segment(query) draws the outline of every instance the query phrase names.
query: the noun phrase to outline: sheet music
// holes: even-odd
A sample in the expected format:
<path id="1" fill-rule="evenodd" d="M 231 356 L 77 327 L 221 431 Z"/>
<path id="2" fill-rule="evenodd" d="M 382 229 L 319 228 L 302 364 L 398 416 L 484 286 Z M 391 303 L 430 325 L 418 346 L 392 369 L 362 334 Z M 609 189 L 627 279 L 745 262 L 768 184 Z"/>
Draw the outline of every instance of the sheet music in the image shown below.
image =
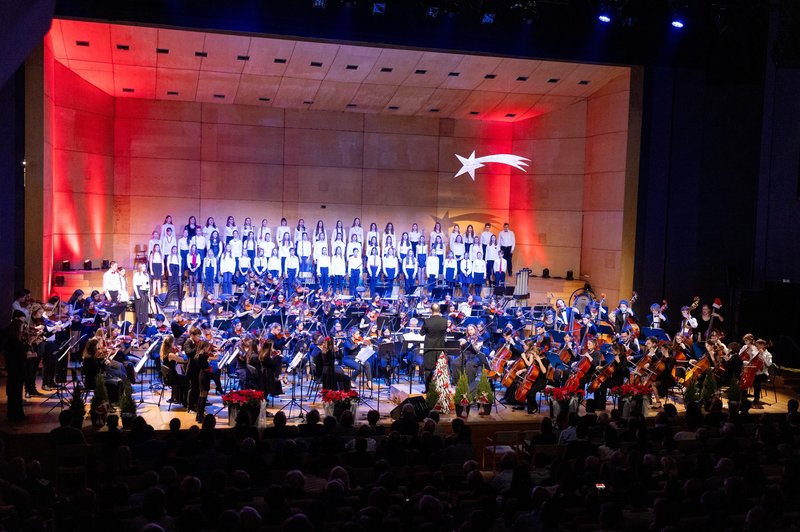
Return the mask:
<path id="1" fill-rule="evenodd" d="M 403 340 L 407 342 L 424 342 L 426 336 L 418 333 L 406 333 L 404 334 L 403 335 Z"/>
<path id="2" fill-rule="evenodd" d="M 364 364 L 374 355 L 375 351 L 372 347 L 364 347 L 358 353 L 355 358 L 359 363 Z"/>
<path id="3" fill-rule="evenodd" d="M 295 370 L 301 362 L 305 354 L 303 351 L 299 351 L 299 352 L 295 354 L 293 358 L 288 367 L 288 371 L 290 372 Z"/>

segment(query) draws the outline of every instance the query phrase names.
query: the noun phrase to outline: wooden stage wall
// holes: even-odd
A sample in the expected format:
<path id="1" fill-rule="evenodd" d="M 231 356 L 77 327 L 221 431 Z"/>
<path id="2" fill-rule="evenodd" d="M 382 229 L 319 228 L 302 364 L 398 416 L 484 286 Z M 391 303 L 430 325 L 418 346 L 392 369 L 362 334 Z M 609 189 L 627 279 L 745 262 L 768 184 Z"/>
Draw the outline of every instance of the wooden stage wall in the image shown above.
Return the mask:
<path id="1" fill-rule="evenodd" d="M 330 112 L 110 97 L 53 59 L 46 42 L 42 57 L 52 96 L 29 86 L 29 99 L 43 108 L 43 143 L 29 177 L 51 188 L 53 209 L 43 208 L 41 235 L 46 247 L 52 233 L 52 252 L 33 251 L 26 259 L 39 267 L 30 269 L 27 282 L 37 296 L 50 291 L 51 277 L 44 264 L 113 258 L 130 266 L 136 244 L 146 244 L 151 231 L 170 213 L 180 225 L 193 213 L 201 223 L 212 215 L 220 225 L 232 213 L 240 224 L 249 215 L 257 226 L 265 216 L 273 227 L 284 216 L 292 226 L 302 216 L 309 227 L 322 218 L 329 230 L 338 218 L 348 226 L 357 215 L 365 226 L 374 220 L 381 228 L 390 220 L 400 232 L 416 221 L 428 233 L 437 218 L 446 226 L 472 223 L 478 233 L 487 220 L 498 231 L 507 220 L 517 235 L 514 269 L 527 265 L 539 274 L 544 267 L 562 277 L 568 269 L 613 301 L 630 290 L 634 239 L 623 237 L 625 226 L 635 222 L 636 204 L 624 200 L 635 189 L 636 173 L 629 165 L 631 74 L 620 76 L 585 100 L 532 119 L 511 123 L 340 112 Z M 512 153 L 533 159 L 528 175 L 498 164 L 478 169 L 474 183 L 466 174 L 454 179 L 459 164 L 454 155 L 468 156 L 474 149 L 477 154 Z"/>

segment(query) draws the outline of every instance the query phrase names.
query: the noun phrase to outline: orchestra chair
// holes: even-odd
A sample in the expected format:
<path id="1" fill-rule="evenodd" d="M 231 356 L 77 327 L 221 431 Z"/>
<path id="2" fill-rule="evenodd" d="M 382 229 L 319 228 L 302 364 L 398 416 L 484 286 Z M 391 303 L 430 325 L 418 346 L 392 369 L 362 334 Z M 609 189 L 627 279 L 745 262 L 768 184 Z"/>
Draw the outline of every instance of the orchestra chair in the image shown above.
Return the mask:
<path id="1" fill-rule="evenodd" d="M 520 439 L 520 435 L 519 431 L 497 431 L 491 436 L 487 437 L 482 456 L 482 470 L 487 468 L 486 462 L 487 454 L 491 455 L 492 465 L 492 471 L 496 471 L 498 463 L 498 455 L 502 460 L 502 456 L 508 453 L 517 453 L 519 448 Z"/>
<path id="2" fill-rule="evenodd" d="M 134 267 L 140 263 L 147 263 L 147 246 L 142 244 L 137 244 L 134 249 Z"/>
<path id="3" fill-rule="evenodd" d="M 157 407 L 158 406 L 159 410 L 164 396 L 166 394 L 168 388 L 172 393 L 172 384 L 170 376 L 170 368 L 167 366 L 162 364 L 160 370 L 162 384 L 162 388 Z M 173 403 L 168 401 L 168 411 L 170 411 Z"/>

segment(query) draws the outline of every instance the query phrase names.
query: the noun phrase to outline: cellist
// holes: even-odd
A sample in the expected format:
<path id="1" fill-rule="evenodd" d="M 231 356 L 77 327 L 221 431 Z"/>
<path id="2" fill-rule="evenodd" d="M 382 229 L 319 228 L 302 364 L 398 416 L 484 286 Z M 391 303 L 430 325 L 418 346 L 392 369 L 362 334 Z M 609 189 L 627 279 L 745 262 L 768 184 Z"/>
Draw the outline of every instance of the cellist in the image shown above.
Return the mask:
<path id="1" fill-rule="evenodd" d="M 539 353 L 542 353 L 536 346 L 534 342 L 529 339 L 525 343 L 526 347 L 524 352 L 521 353 L 521 359 L 524 363 L 524 367 L 516 370 L 516 375 L 513 382 L 507 389 L 504 398 L 504 403 L 514 405 L 513 410 L 521 410 L 526 409 L 527 413 L 532 414 L 538 412 L 538 408 L 535 399 L 536 393 L 544 389 L 546 385 L 546 379 L 547 369 L 549 365 L 547 359 Z M 537 377 L 531 384 L 525 396 L 525 404 L 520 403 L 517 393 L 520 386 L 523 386 L 525 379 L 534 364 L 539 370 Z"/>
<path id="2" fill-rule="evenodd" d="M 657 339 L 651 337 L 646 341 L 657 348 L 649 365 L 649 369 L 653 372 L 649 380 L 654 395 L 656 399 L 651 408 L 658 409 L 662 407 L 661 399 L 666 397 L 668 390 L 675 385 L 675 379 L 673 375 L 673 370 L 675 366 L 675 360 L 667 345 L 658 345 Z"/>
<path id="3" fill-rule="evenodd" d="M 756 349 L 756 354 L 747 363 L 758 367 L 753 383 L 754 406 L 759 407 L 763 407 L 760 400 L 762 384 L 768 379 L 768 369 L 772 364 L 772 355 L 767 349 L 767 343 L 764 339 L 759 339 L 754 342 Z"/>

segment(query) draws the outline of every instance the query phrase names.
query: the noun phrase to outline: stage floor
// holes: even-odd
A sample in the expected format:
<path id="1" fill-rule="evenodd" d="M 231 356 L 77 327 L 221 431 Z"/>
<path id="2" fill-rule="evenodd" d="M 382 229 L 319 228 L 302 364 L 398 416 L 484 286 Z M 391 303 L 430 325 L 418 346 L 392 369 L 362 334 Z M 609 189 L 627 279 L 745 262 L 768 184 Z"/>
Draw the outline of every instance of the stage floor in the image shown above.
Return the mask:
<path id="1" fill-rule="evenodd" d="M 10 424 L 6 420 L 7 397 L 5 391 L 5 376 L 0 379 L 0 425 L 7 434 L 30 434 L 45 433 L 58 426 L 58 416 L 60 409 L 57 399 L 49 396 L 39 397 L 24 400 L 27 419 L 24 423 Z M 195 414 L 178 405 L 171 408 L 167 400 L 170 394 L 169 389 L 158 406 L 160 392 L 151 390 L 149 383 L 146 379 L 143 384 L 134 385 L 134 400 L 138 404 L 137 413 L 157 430 L 167 430 L 170 419 L 179 418 L 183 429 L 195 424 Z M 519 425 L 519 430 L 526 430 L 531 423 L 537 426 L 543 417 L 551 415 L 546 401 L 542 401 L 539 413 L 531 415 L 498 403 L 487 416 L 479 416 L 474 406 L 467 419 L 468 424 L 482 426 L 482 432 L 491 432 L 493 425 L 498 425 L 497 430 L 508 430 L 507 425 Z M 379 401 L 377 383 L 371 397 L 367 390 L 365 403 L 358 408 L 357 422 L 365 422 L 367 412 L 371 409 L 379 410 L 382 424 L 391 424 L 390 412 L 398 405 L 389 396 L 401 401 L 408 393 L 408 382 L 404 377 L 393 392 L 381 385 Z M 752 414 L 771 413 L 781 414 L 787 412 L 787 401 L 794 396 L 790 390 L 778 387 L 773 395 L 771 387 L 766 395 L 763 409 L 753 410 Z M 273 414 L 282 409 L 289 417 L 290 425 L 304 421 L 299 416 L 301 411 L 297 406 L 289 406 L 291 398 L 291 386 L 285 387 L 286 393 L 268 405 L 268 411 Z M 227 409 L 222 407 L 221 395 L 214 390 L 213 386 L 208 398 L 209 404 L 205 413 L 217 415 L 217 428 L 230 428 Z M 324 408 L 319 396 L 314 403 L 308 400 L 307 379 L 303 384 L 302 407 L 306 410 L 316 408 L 324 417 Z M 452 413 L 441 415 L 443 422 L 449 422 L 456 414 Z M 679 397 L 675 402 L 679 412 L 685 411 Z M 609 411 L 614 407 L 610 397 L 605 409 Z M 658 410 L 647 411 L 648 418 L 655 416 Z M 419 390 L 419 384 L 413 383 L 412 394 Z M 88 415 L 84 423 L 84 428 L 90 428 Z M 298 385 L 295 395 L 299 403 L 300 389 Z"/>

